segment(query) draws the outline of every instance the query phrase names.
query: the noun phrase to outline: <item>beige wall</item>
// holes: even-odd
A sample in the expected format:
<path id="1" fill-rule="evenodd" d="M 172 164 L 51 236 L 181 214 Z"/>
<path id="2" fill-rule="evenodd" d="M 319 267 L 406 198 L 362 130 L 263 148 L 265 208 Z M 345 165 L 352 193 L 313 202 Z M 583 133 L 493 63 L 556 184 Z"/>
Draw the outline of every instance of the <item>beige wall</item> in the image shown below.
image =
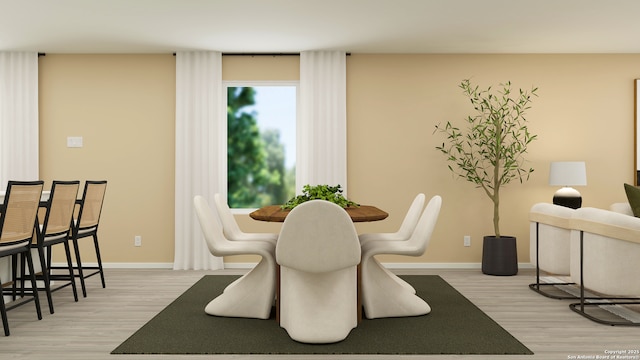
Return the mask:
<path id="1" fill-rule="evenodd" d="M 510 80 L 517 87 L 539 86 L 539 97 L 534 100 L 528 117 L 531 129 L 540 138 L 530 146 L 529 160 L 536 170 L 528 183 L 509 184 L 502 193 L 502 233 L 518 237 L 520 262 L 528 262 L 528 210 L 535 202 L 550 202 L 554 189 L 547 185 L 549 161 L 582 160 L 587 162 L 588 186 L 580 188 L 585 206 L 608 207 L 611 202 L 624 200 L 623 181 L 632 182 L 633 164 L 633 78 L 640 76 L 639 55 L 357 55 L 353 55 L 348 62 L 349 185 L 350 195 L 359 201 L 375 203 L 392 214 L 387 222 L 372 224 L 366 230 L 384 231 L 397 225 L 413 194 L 422 191 L 429 195 L 440 194 L 443 198 L 443 208 L 432 242 L 421 261 L 434 262 L 479 262 L 481 257 L 481 237 L 492 233 L 491 203 L 481 190 L 466 182 L 452 177 L 443 156 L 433 149 L 443 138 L 433 133 L 435 125 L 448 120 L 459 121 L 473 110 L 457 86 L 463 78 L 471 78 L 475 84 L 486 86 Z M 464 235 L 472 235 L 472 247 L 462 247 Z M 407 261 L 402 257 L 386 261 Z"/>
<path id="2" fill-rule="evenodd" d="M 587 162 L 588 186 L 580 188 L 586 206 L 607 207 L 613 202 L 625 200 L 622 183 L 633 181 L 633 79 L 640 77 L 640 55 L 394 55 L 352 54 L 347 62 L 348 162 L 349 197 L 361 203 L 377 205 L 391 214 L 385 221 L 356 225 L 360 232 L 393 231 L 398 227 L 412 198 L 419 192 L 443 196 L 443 206 L 437 227 L 426 254 L 422 258 L 383 257 L 383 262 L 478 263 L 481 257 L 482 236 L 492 234 L 491 203 L 481 190 L 466 182 L 453 178 L 442 155 L 433 149 L 443 138 L 433 132 L 435 124 L 449 120 L 459 121 L 472 111 L 457 85 L 466 77 L 482 87 L 510 80 L 516 88 L 540 87 L 529 114 L 530 129 L 540 137 L 530 147 L 528 159 L 536 170 L 528 183 L 511 183 L 502 192 L 502 233 L 518 237 L 520 262 L 528 262 L 528 209 L 536 202 L 549 202 L 555 189 L 547 185 L 549 161 L 582 160 Z M 173 261 L 173 195 L 175 84 L 175 58 L 170 55 L 49 55 L 40 58 L 41 177 L 45 180 L 102 178 L 110 180 L 100 233 L 104 262 L 169 263 Z M 246 80 L 295 79 L 298 75 L 298 57 L 224 57 L 222 74 L 226 80 Z M 238 216 L 239 223 L 245 231 L 278 231 L 278 225 L 255 222 L 246 216 Z M 84 136 L 85 146 L 80 149 L 65 148 L 66 136 Z M 133 247 L 133 235 L 143 235 L 143 247 Z M 462 246 L 463 235 L 472 235 L 472 247 Z M 233 257 L 230 262 L 244 262 L 254 258 Z"/>
<path id="3" fill-rule="evenodd" d="M 40 124 L 40 177 L 49 183 L 54 179 L 107 179 L 108 184 L 99 233 L 103 260 L 107 262 L 165 262 L 173 259 L 173 245 L 170 240 L 174 231 L 173 225 L 175 77 L 175 58 L 170 55 L 61 55 L 49 54 L 39 60 Z M 83 148 L 66 148 L 66 136 L 83 136 Z M 132 247 L 135 234 L 143 237 L 143 247 Z M 87 261 L 93 261 L 94 257 L 87 256 Z"/>

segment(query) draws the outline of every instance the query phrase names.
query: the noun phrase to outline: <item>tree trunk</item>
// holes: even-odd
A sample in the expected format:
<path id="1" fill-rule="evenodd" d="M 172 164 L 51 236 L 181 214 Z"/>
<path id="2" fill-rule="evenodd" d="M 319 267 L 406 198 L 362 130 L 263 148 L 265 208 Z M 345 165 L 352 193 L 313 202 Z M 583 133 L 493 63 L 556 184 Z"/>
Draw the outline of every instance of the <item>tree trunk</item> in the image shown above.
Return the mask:
<path id="1" fill-rule="evenodd" d="M 499 238 L 501 237 L 500 232 L 499 223 L 500 219 L 499 210 L 499 192 L 496 190 L 494 194 L 494 199 L 493 217 L 494 233 L 495 237 Z"/>

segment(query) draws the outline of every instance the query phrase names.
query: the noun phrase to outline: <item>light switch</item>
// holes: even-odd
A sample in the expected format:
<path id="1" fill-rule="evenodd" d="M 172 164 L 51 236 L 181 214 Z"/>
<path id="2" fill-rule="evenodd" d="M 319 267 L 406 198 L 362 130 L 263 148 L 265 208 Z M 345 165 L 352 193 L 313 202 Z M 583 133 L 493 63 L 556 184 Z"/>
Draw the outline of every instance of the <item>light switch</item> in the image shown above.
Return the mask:
<path id="1" fill-rule="evenodd" d="M 81 137 L 67 137 L 67 147 L 72 148 L 79 148 L 83 147 L 83 138 Z"/>

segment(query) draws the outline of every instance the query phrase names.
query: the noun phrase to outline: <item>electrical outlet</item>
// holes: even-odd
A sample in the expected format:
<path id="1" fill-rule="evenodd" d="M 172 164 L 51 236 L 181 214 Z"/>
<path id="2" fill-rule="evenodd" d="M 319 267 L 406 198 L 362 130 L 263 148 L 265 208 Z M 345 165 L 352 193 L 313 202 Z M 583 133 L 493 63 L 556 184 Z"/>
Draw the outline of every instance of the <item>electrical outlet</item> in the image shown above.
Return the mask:
<path id="1" fill-rule="evenodd" d="M 76 136 L 75 137 L 69 136 L 71 137 L 67 137 L 67 147 L 72 148 L 82 148 L 83 146 L 83 137 L 79 136 L 80 137 Z"/>
<path id="2" fill-rule="evenodd" d="M 465 236 L 464 237 L 464 246 L 466 247 L 470 247 L 471 245 L 471 236 L 467 235 Z"/>
<path id="3" fill-rule="evenodd" d="M 142 244 L 142 237 L 138 235 L 134 237 L 134 246 L 138 247 L 142 245 L 141 242 Z"/>

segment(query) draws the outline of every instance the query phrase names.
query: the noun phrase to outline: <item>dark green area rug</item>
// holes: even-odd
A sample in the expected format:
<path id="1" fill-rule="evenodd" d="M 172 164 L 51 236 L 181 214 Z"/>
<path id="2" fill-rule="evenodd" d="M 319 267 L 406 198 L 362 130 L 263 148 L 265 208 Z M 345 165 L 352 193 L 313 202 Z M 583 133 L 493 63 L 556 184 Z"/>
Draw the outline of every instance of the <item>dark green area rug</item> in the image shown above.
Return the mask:
<path id="1" fill-rule="evenodd" d="M 200 280 L 114 350 L 111 354 L 533 354 L 532 352 L 447 283 L 438 276 L 402 276 L 416 288 L 417 294 L 430 304 L 432 312 L 426 316 L 363 320 L 344 341 L 333 344 L 319 345 L 299 343 L 290 339 L 285 330 L 276 323 L 273 312 L 271 320 L 215 317 L 204 313 L 205 304 L 223 291 L 224 287 L 237 277 L 231 276 L 207 275 Z"/>

